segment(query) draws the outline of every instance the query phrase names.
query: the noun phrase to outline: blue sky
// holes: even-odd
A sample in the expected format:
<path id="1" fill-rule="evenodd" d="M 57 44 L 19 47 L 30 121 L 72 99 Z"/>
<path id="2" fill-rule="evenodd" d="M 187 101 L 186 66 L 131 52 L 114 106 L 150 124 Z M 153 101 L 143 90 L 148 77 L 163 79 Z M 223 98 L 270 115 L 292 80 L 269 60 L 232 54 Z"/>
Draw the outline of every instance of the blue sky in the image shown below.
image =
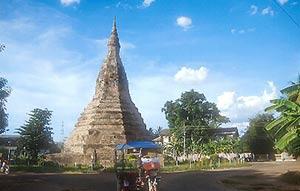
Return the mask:
<path id="1" fill-rule="evenodd" d="M 96 78 L 107 50 L 106 45 L 111 30 L 113 17 L 116 16 L 121 46 L 121 57 L 127 73 L 132 98 L 141 113 L 148 128 L 168 127 L 161 109 L 166 101 L 178 98 L 182 92 L 194 89 L 205 94 L 208 100 L 216 103 L 224 115 L 231 119 L 231 123 L 225 126 L 238 126 L 241 131 L 247 126 L 248 118 L 253 116 L 269 104 L 269 100 L 280 96 L 279 90 L 288 85 L 289 81 L 295 80 L 300 68 L 300 30 L 276 4 L 273 0 L 242 1 L 232 0 L 191 0 L 187 1 L 173 0 L 121 0 L 112 1 L 80 0 L 1 0 L 0 5 L 0 43 L 6 44 L 6 50 L 0 54 L 0 76 L 5 77 L 12 88 L 12 93 L 8 100 L 9 124 L 10 134 L 28 118 L 27 113 L 36 107 L 43 108 L 47 107 L 54 112 L 52 122 L 55 140 L 61 140 L 69 135 L 78 117 L 93 96 Z M 300 0 L 278 0 L 277 2 L 292 15 L 295 20 L 300 24 Z M 64 121 L 64 134 L 61 127 Z"/>

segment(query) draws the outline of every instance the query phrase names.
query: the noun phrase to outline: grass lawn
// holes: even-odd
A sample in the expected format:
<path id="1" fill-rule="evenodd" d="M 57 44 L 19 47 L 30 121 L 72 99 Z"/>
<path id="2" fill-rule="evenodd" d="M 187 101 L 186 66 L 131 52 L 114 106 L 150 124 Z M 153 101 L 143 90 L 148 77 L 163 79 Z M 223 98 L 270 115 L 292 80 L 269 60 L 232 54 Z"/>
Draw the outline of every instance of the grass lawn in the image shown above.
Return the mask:
<path id="1" fill-rule="evenodd" d="M 237 168 L 241 167 L 252 166 L 248 163 L 227 163 L 229 162 L 223 163 L 218 164 L 220 165 L 216 165 L 204 164 L 199 162 L 191 165 L 188 163 L 181 164 L 177 166 L 175 165 L 166 165 L 162 168 L 162 172 L 166 173 L 179 172 L 193 171 L 202 170 L 209 170 L 218 169 Z"/>
<path id="2" fill-rule="evenodd" d="M 30 165 L 31 166 L 23 165 L 11 165 L 10 168 L 11 168 L 11 172 L 25 172 L 44 173 L 84 173 L 93 173 L 97 172 L 98 168 L 97 170 L 90 170 L 92 169 L 88 166 L 77 166 L 79 167 L 71 166 L 48 166 Z"/>

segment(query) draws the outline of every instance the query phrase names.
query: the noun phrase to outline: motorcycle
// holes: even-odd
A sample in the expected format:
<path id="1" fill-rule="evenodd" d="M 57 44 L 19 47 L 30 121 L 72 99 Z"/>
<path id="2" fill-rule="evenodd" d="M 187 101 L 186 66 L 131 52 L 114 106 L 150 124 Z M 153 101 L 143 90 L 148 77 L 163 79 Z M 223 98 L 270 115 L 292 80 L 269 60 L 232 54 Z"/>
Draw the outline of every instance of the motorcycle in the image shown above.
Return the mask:
<path id="1" fill-rule="evenodd" d="M 6 174 L 6 175 L 10 173 L 10 168 L 7 161 L 4 161 L 0 163 L 0 172 Z"/>
<path id="2" fill-rule="evenodd" d="M 120 144 L 116 146 L 115 155 L 115 163 L 117 179 L 117 191 L 158 191 L 159 184 L 160 180 L 159 172 L 160 168 L 160 161 L 158 155 L 161 151 L 161 147 L 158 145 L 150 141 L 137 141 L 133 142 L 130 142 L 126 144 Z"/>

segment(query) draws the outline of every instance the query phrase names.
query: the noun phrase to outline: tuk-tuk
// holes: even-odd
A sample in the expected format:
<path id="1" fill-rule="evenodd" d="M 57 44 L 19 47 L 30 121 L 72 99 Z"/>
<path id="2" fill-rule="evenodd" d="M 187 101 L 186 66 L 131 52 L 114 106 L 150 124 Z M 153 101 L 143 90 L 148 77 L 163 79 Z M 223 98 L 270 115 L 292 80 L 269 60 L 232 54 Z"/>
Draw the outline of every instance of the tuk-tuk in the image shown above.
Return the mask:
<path id="1" fill-rule="evenodd" d="M 117 180 L 117 191 L 158 191 L 158 187 L 160 179 L 159 173 L 160 167 L 160 161 L 159 154 L 161 150 L 161 147 L 153 142 L 149 141 L 136 141 L 125 144 L 120 144 L 116 146 L 115 153 L 115 165 Z"/>

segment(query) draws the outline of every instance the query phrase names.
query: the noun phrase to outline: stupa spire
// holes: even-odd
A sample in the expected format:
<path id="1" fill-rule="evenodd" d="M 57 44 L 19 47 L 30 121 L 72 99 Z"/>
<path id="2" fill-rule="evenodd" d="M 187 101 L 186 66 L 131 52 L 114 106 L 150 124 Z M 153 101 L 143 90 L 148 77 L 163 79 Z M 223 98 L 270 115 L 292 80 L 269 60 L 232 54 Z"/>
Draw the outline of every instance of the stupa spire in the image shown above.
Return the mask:
<path id="1" fill-rule="evenodd" d="M 150 140 L 151 136 L 147 130 L 141 115 L 131 99 L 129 91 L 126 73 L 119 54 L 120 47 L 116 23 L 116 19 L 114 19 L 111 34 L 108 41 L 108 53 L 103 63 L 97 79 L 95 93 L 91 101 L 82 112 L 71 135 L 65 143 L 63 150 L 71 156 L 67 163 L 73 163 L 90 164 L 90 157 L 95 151 L 97 154 L 97 158 L 103 166 L 113 166 L 115 145 L 118 144 L 138 140 Z"/>
<path id="2" fill-rule="evenodd" d="M 112 29 L 111 35 L 109 40 L 108 45 L 109 50 L 116 49 L 119 51 L 120 47 L 120 46 L 117 30 L 116 21 L 116 17 L 114 17 Z"/>
<path id="3" fill-rule="evenodd" d="M 117 31 L 116 24 L 116 15 L 113 20 L 113 26 L 112 31 Z"/>

